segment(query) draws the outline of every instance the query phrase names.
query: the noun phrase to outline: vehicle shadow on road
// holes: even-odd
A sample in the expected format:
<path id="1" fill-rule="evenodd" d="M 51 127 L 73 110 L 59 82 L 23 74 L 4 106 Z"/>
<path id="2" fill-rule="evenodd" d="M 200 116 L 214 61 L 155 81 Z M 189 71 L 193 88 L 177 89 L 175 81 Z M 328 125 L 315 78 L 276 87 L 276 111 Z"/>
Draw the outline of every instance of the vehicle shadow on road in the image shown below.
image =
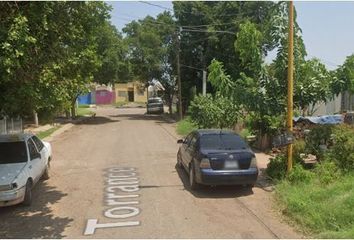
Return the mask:
<path id="1" fill-rule="evenodd" d="M 27 207 L 20 204 L 15 206 L 0 208 L 0 238 L 60 238 L 67 237 L 63 235 L 65 228 L 74 220 L 67 217 L 58 217 L 54 216 L 49 205 L 54 204 L 67 195 L 58 190 L 54 187 L 48 186 L 46 182 L 39 181 L 33 190 L 33 201 L 31 206 Z"/>
<path id="2" fill-rule="evenodd" d="M 176 163 L 175 168 L 177 173 L 183 184 L 185 190 L 189 191 L 191 194 L 198 198 L 236 198 L 251 195 L 253 194 L 252 188 L 248 187 L 238 186 L 221 186 L 213 187 L 205 186 L 201 186 L 201 188 L 196 191 L 192 191 L 190 188 L 189 181 L 189 177 L 187 173 L 184 169 L 180 168 Z"/>

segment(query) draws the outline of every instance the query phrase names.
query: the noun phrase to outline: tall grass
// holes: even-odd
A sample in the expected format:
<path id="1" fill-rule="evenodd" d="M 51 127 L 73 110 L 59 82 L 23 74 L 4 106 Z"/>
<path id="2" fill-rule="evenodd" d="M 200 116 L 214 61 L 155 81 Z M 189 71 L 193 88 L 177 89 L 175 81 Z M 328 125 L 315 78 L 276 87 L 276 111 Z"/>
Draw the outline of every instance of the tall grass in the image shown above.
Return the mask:
<path id="1" fill-rule="evenodd" d="M 317 238 L 354 238 L 354 174 L 340 176 L 337 180 L 327 184 L 322 183 L 315 178 L 308 182 L 301 182 L 297 184 L 293 184 L 286 180 L 277 185 L 276 190 L 276 197 L 282 209 L 283 213 L 299 224 L 301 228 L 312 235 Z"/>

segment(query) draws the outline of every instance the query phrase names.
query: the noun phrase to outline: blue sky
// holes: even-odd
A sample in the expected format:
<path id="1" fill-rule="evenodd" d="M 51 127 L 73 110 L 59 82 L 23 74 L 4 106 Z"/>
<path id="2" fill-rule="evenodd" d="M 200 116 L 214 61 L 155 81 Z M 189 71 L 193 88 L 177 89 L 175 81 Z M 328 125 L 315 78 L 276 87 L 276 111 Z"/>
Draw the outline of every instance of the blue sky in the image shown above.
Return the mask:
<path id="1" fill-rule="evenodd" d="M 354 53 L 354 2 L 294 2 L 297 12 L 297 20 L 303 32 L 303 38 L 309 58 L 316 57 L 320 59 L 329 69 L 333 69 L 344 62 L 345 57 Z M 155 16 L 164 10 L 164 9 L 146 4 L 141 2 L 122 2 L 107 2 L 113 6 L 112 17 L 112 22 L 120 31 L 124 25 L 134 19 L 143 18 L 148 15 Z M 158 1 L 150 2 L 167 8 L 172 8 L 172 2 L 168 1 L 162 2 Z"/>

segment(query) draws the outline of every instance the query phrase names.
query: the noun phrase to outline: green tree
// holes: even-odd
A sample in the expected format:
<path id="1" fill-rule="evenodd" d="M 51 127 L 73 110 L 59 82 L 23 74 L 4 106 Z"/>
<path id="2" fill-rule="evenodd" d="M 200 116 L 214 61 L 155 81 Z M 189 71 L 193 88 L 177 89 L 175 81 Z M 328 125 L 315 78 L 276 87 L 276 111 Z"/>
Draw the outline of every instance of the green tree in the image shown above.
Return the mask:
<path id="1" fill-rule="evenodd" d="M 350 102 L 349 110 L 353 109 L 352 103 L 353 101 L 352 96 L 354 93 L 354 54 L 353 54 L 349 56 L 348 56 L 342 66 L 339 67 L 336 72 L 334 80 L 331 85 L 333 93 L 338 94 L 342 92 L 348 91 L 349 95 L 349 104 Z"/>
<path id="2" fill-rule="evenodd" d="M 156 20 L 152 17 L 149 16 L 144 19 L 137 21 L 133 21 L 127 24 L 123 29 L 123 31 L 126 35 L 126 39 L 128 46 L 128 50 L 129 60 L 131 64 L 131 70 L 134 77 L 138 80 L 146 83 L 154 78 L 158 79 L 162 76 L 161 61 L 163 57 L 163 53 L 162 42 L 158 33 L 158 29 L 155 24 L 154 24 Z"/>
<path id="3" fill-rule="evenodd" d="M 314 59 L 309 60 L 304 62 L 300 67 L 298 73 L 301 77 L 295 85 L 294 103 L 302 110 L 303 115 L 306 115 L 306 110 L 310 110 L 309 106 L 313 105 L 318 102 L 327 102 L 332 95 L 330 89 L 330 82 L 331 80 L 329 71 L 326 69 L 325 65 L 321 63 L 319 59 Z"/>
<path id="4" fill-rule="evenodd" d="M 205 70 L 214 58 L 224 63 L 224 68 L 232 79 L 239 79 L 241 71 L 239 53 L 234 51 L 235 47 L 234 44 L 237 37 L 236 35 L 240 30 L 240 25 L 247 20 L 252 23 L 254 23 L 261 32 L 266 31 L 272 13 L 277 6 L 274 2 L 270 2 L 181 2 L 177 1 L 173 2 L 175 15 L 178 25 L 182 26 L 181 39 L 181 64 L 194 67 Z M 182 66 L 181 70 L 182 88 L 183 97 L 188 103 L 190 100 L 189 89 L 196 85 L 198 93 L 202 91 L 202 76 L 200 71 Z M 262 49 L 264 53 L 274 48 L 271 37 L 264 37 L 262 40 L 264 48 Z M 209 86 L 208 91 L 213 92 L 214 90 Z"/>
<path id="5" fill-rule="evenodd" d="M 88 84 L 93 78 L 93 74 L 101 64 L 97 52 L 97 38 L 100 28 L 108 19 L 109 6 L 100 2 L 43 2 L 39 3 L 27 2 L 15 3 L 5 2 L 0 4 L 1 11 L 5 13 L 0 24 L 0 40 L 2 44 L 0 51 L 2 57 L 0 61 L 0 88 L 2 93 L 0 97 L 0 109 L 8 115 L 29 115 L 33 111 L 45 114 L 52 113 L 66 109 L 73 105 L 78 95 L 86 89 Z"/>
<path id="6" fill-rule="evenodd" d="M 97 37 L 97 53 L 102 64 L 94 75 L 95 82 L 102 84 L 106 84 L 110 83 L 113 84 L 116 82 L 127 82 L 130 77 L 129 63 L 127 63 L 127 49 L 123 42 L 123 39 L 115 27 L 108 22 L 104 22 L 100 29 L 100 32 Z"/>

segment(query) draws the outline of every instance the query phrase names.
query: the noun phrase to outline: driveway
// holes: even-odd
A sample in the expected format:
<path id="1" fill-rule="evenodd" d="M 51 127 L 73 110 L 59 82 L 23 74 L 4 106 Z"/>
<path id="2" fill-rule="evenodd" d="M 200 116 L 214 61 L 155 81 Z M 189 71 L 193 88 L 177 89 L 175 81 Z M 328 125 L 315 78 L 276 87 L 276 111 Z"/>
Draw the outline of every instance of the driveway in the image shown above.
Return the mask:
<path id="1" fill-rule="evenodd" d="M 188 175 L 176 167 L 177 139 L 174 129 L 174 124 L 159 116 L 146 116 L 144 108 L 119 109 L 111 107 L 99 107 L 95 118 L 74 127 L 53 139 L 52 144 L 54 158 L 52 162 L 51 177 L 48 181 L 39 183 L 34 190 L 34 201 L 32 207 L 15 206 L 0 209 L 0 238 L 209 238 L 297 238 L 302 237 L 278 218 L 279 214 L 272 210 L 272 193 L 265 190 L 259 185 L 251 190 L 239 187 L 204 188 L 197 193 L 191 192 L 188 186 Z M 260 153 L 259 158 L 265 158 Z M 266 159 L 261 161 L 263 165 Z"/>

